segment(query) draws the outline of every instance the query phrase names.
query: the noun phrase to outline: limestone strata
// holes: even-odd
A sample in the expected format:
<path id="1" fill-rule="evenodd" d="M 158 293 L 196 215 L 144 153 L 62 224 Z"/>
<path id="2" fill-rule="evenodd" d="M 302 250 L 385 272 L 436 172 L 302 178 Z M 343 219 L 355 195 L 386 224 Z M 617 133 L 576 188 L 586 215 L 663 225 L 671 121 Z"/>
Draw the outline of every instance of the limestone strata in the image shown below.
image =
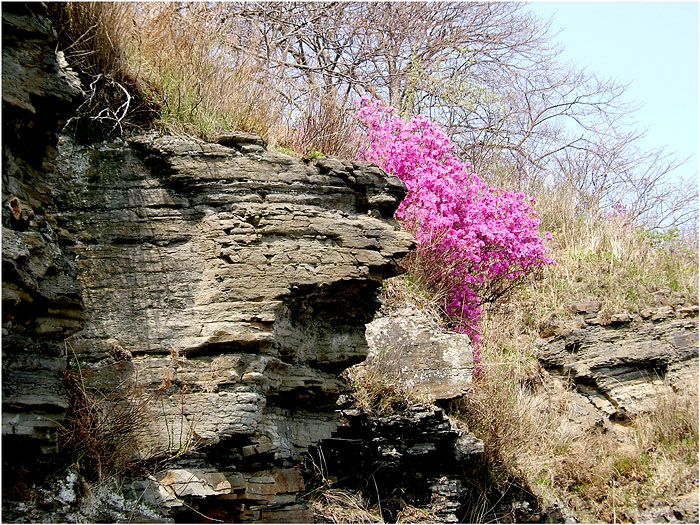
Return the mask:
<path id="1" fill-rule="evenodd" d="M 216 519 L 236 515 L 240 522 L 252 522 L 309 523 L 313 522 L 313 512 L 299 500 L 299 493 L 304 490 L 304 482 L 300 471 L 296 469 L 278 469 L 258 472 L 251 474 L 210 472 L 194 469 L 175 469 L 162 472 L 136 484 L 132 489 L 136 498 L 141 498 L 147 505 L 170 508 L 178 512 L 178 522 L 200 522 L 203 515 Z M 251 502 L 246 506 L 241 504 L 245 502 Z"/>
<path id="2" fill-rule="evenodd" d="M 604 414 L 614 420 L 624 421 L 626 416 L 652 409 L 660 396 L 673 391 L 696 390 L 698 377 L 698 326 L 697 317 L 656 322 L 640 322 L 617 327 L 586 325 L 569 333 L 551 338 L 541 347 L 539 358 L 545 367 L 556 374 L 570 378 L 574 383 L 578 392 L 584 396 Z"/>
<path id="3" fill-rule="evenodd" d="M 72 153 L 65 158 L 64 173 L 69 180 L 60 222 L 75 237 L 86 307 L 92 314 L 88 327 L 71 342 L 77 352 L 99 356 L 115 341 L 135 354 L 167 352 L 172 345 L 188 356 L 247 348 L 270 355 L 280 355 L 290 362 L 314 362 L 324 368 L 362 358 L 365 351 L 364 335 L 357 327 L 371 319 L 376 288 L 382 278 L 396 273 L 396 258 L 407 252 L 412 242 L 407 234 L 398 231 L 390 216 L 405 191 L 400 181 L 367 164 L 318 159 L 307 165 L 288 156 L 269 153 L 243 155 L 236 148 L 167 137 L 154 139 L 139 137 L 126 144 L 105 144 L 98 150 L 66 146 Z"/>
<path id="4" fill-rule="evenodd" d="M 267 151 L 261 138 L 231 132 L 211 143 L 166 136 L 139 136 L 128 140 L 81 147 L 65 138 L 60 147 L 57 194 L 62 205 L 57 217 L 59 227 L 75 254 L 82 299 L 87 313 L 84 327 L 66 340 L 70 359 L 84 364 L 93 387 L 110 394 L 117 392 L 144 407 L 137 452 L 144 457 L 202 449 L 205 455 L 194 463 L 199 470 L 255 474 L 256 469 L 295 461 L 309 446 L 330 435 L 338 425 L 334 402 L 346 387 L 337 374 L 366 357 L 365 327 L 379 306 L 377 296 L 382 280 L 399 272 L 396 261 L 414 245 L 413 239 L 396 225 L 392 215 L 406 191 L 402 183 L 371 164 L 323 157 L 306 162 Z M 183 494 L 192 501 L 212 494 Z M 245 496 L 247 513 L 255 503 Z"/>
<path id="5" fill-rule="evenodd" d="M 68 404 L 62 384 L 62 376 L 66 362 L 62 338 L 82 328 L 83 316 L 76 266 L 56 226 L 55 213 L 57 205 L 49 174 L 53 168 L 56 154 L 57 133 L 74 110 L 82 93 L 74 76 L 64 68 L 61 58 L 55 51 L 56 41 L 54 32 L 45 14 L 46 6 L 39 3 L 8 3 L 2 5 L 2 108 L 3 112 L 2 209 L 2 245 L 3 267 L 2 302 L 3 442 L 4 462 L 33 461 L 35 445 L 46 452 L 55 451 L 57 423 L 63 416 Z M 24 453 L 18 456 L 12 452 L 15 443 Z"/>

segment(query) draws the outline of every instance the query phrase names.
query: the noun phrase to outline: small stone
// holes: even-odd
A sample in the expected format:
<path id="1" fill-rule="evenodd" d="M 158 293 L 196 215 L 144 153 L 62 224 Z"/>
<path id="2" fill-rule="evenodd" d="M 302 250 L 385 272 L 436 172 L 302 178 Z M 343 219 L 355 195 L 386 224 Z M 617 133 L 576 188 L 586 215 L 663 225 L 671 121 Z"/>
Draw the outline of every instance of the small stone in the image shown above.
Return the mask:
<path id="1" fill-rule="evenodd" d="M 265 148 L 262 146 L 255 144 L 242 144 L 240 150 L 241 148 L 241 152 L 245 154 L 256 153 L 264 152 Z"/>
<path id="2" fill-rule="evenodd" d="M 584 318 L 586 323 L 590 325 L 603 326 L 610 324 L 610 319 L 606 316 L 600 314 L 596 316 L 585 316 Z"/>
<path id="3" fill-rule="evenodd" d="M 665 306 L 657 309 L 651 317 L 651 320 L 655 322 L 664 320 L 669 318 L 673 316 L 674 314 L 673 308 L 669 306 Z"/>
<path id="4" fill-rule="evenodd" d="M 115 362 L 124 361 L 132 361 L 132 356 L 131 352 L 125 349 L 118 344 L 114 344 L 112 348 L 110 349 L 109 354 L 114 360 Z"/>
<path id="5" fill-rule="evenodd" d="M 249 372 L 242 375 L 242 382 L 247 382 L 264 383 L 268 381 L 265 375 L 259 372 Z"/>
<path id="6" fill-rule="evenodd" d="M 575 329 L 579 328 L 578 326 L 574 326 L 570 323 L 556 323 L 547 325 L 540 330 L 540 338 L 547 339 L 556 336 L 565 337 L 571 334 Z"/>
<path id="7" fill-rule="evenodd" d="M 602 306 L 602 302 L 597 300 L 589 299 L 590 300 L 581 301 L 577 303 L 571 305 L 567 308 L 573 313 L 580 314 L 596 314 L 600 310 Z"/>
<path id="8" fill-rule="evenodd" d="M 640 317 L 645 320 L 649 319 L 654 315 L 655 311 L 650 309 L 645 309 L 641 311 L 640 312 Z"/>
<path id="9" fill-rule="evenodd" d="M 623 313 L 618 313 L 611 315 L 610 320 L 610 325 L 619 325 L 627 323 L 633 320 L 628 312 L 621 312 Z"/>
<path id="10" fill-rule="evenodd" d="M 341 414 L 346 417 L 351 418 L 359 417 L 361 414 L 360 410 L 356 409 L 346 409 L 341 411 Z"/>
<path id="11" fill-rule="evenodd" d="M 685 306 L 677 309 L 676 312 L 678 316 L 682 318 L 694 316 L 698 316 L 698 305 L 692 305 L 690 306 Z"/>
<path id="12" fill-rule="evenodd" d="M 233 147 L 240 147 L 244 145 L 256 145 L 264 149 L 266 147 L 266 143 L 263 138 L 257 135 L 249 133 L 237 131 L 227 131 L 220 133 L 214 137 L 214 142 L 224 146 Z"/>

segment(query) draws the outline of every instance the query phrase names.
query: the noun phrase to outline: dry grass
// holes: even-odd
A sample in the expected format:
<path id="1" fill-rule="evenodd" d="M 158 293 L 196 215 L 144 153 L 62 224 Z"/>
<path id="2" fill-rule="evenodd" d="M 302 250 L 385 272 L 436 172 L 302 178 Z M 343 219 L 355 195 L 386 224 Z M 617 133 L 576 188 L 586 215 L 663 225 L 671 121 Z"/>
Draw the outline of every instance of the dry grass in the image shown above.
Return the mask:
<path id="1" fill-rule="evenodd" d="M 69 64 L 79 75 L 87 96 L 73 117 L 68 121 L 70 131 L 80 140 L 88 140 L 123 132 L 131 127 L 137 127 L 153 119 L 157 110 L 156 101 L 140 95 L 147 92 L 145 84 L 134 76 L 129 66 L 129 53 L 127 43 L 136 37 L 133 5 L 124 3 L 78 2 L 60 3 L 48 3 L 48 11 L 59 36 L 59 47 L 64 54 Z"/>
<path id="2" fill-rule="evenodd" d="M 118 476 L 135 464 L 136 460 L 134 453 L 136 447 L 138 430 L 148 423 L 148 412 L 146 406 L 150 399 L 144 397 L 139 388 L 130 382 L 126 382 L 118 388 L 106 394 L 90 386 L 91 371 L 79 367 L 75 370 L 69 370 L 64 373 L 64 382 L 69 399 L 69 406 L 66 419 L 62 425 L 59 434 L 59 442 L 62 453 L 81 473 L 90 479 L 100 481 L 109 477 Z"/>
<path id="3" fill-rule="evenodd" d="M 171 133 L 197 136 L 206 140 L 221 130 L 234 129 L 259 134 L 271 144 L 305 155 L 314 151 L 351 157 L 357 152 L 351 136 L 355 127 L 351 112 L 340 104 L 335 93 L 327 93 L 304 108 L 296 108 L 288 101 L 298 99 L 284 79 L 284 70 L 272 67 L 259 52 L 261 35 L 256 26 L 225 6 L 191 3 L 68 2 L 51 4 L 51 15 L 68 62 L 81 76 L 89 98 L 73 122 L 77 129 L 76 133 L 88 140 L 104 135 L 152 126 Z"/>
<path id="4" fill-rule="evenodd" d="M 693 490 L 698 481 L 698 468 L 697 395 L 675 394 L 667 398 L 661 399 L 656 409 L 635 419 L 625 435 L 597 432 L 571 441 L 561 454 L 551 454 L 549 458 L 531 452 L 529 473 L 534 486 L 546 493 L 559 496 L 582 520 L 608 522 L 637 521 L 641 510 L 672 504 L 673 500 Z M 537 468 L 534 460 L 544 460 Z"/>
<path id="5" fill-rule="evenodd" d="M 281 108 L 279 100 L 272 87 L 276 82 L 263 62 L 255 58 L 254 53 L 238 49 L 239 42 L 230 42 L 236 36 L 248 33 L 234 18 L 218 22 L 204 4 L 188 5 L 185 9 L 175 4 L 140 4 L 143 11 L 138 49 L 133 53 L 131 67 L 160 93 L 156 95 L 162 101 L 158 124 L 169 132 L 192 132 L 206 138 L 218 129 L 236 129 L 256 133 L 267 138 L 274 129 Z M 246 44 L 253 50 L 257 42 L 253 39 Z"/>
<path id="6" fill-rule="evenodd" d="M 414 307 L 434 319 L 441 320 L 446 314 L 443 305 L 448 292 L 446 287 L 435 288 L 430 286 L 423 274 L 418 271 L 410 271 L 406 273 L 383 281 L 382 299 L 387 306 L 396 308 L 407 307 Z"/>
<path id="7" fill-rule="evenodd" d="M 74 353 L 71 359 L 71 369 L 64 372 L 64 383 L 69 400 L 68 410 L 59 432 L 59 445 L 65 460 L 88 479 L 100 483 L 112 478 L 119 479 L 124 473 L 149 467 L 155 471 L 163 469 L 180 456 L 194 452 L 202 444 L 196 433 L 196 426 L 206 408 L 202 405 L 194 415 L 186 416 L 184 412 L 191 390 L 186 384 L 173 385 L 179 356 L 177 350 L 171 346 L 171 367 L 162 369 L 161 385 L 149 387 L 141 383 L 130 362 L 125 369 L 117 362 L 103 364 L 98 368 L 85 367 Z M 167 414 L 164 405 L 166 398 L 179 395 L 180 417 Z M 163 427 L 167 434 L 167 443 L 153 442 L 154 434 Z"/>
<path id="8" fill-rule="evenodd" d="M 287 120 L 288 124 L 277 139 L 279 145 L 303 155 L 308 155 L 315 152 L 351 159 L 357 158 L 359 143 L 354 134 L 357 127 L 354 118 L 354 109 L 345 107 L 336 92 L 324 93 L 316 100 L 312 101 L 305 111 Z"/>
<path id="9" fill-rule="evenodd" d="M 544 506 L 563 501 L 583 522 L 636 521 L 641 510 L 668 504 L 694 488 L 698 478 L 698 403 L 697 388 L 691 388 L 659 399 L 656 409 L 634 418 L 630 427 L 608 432 L 596 427 L 585 430 L 572 423 L 573 393 L 541 369 L 535 357 L 535 334 L 521 333 L 522 318 L 511 310 L 491 313 L 483 325 L 482 363 L 484 371 L 472 392 L 454 407 L 456 417 L 465 419 L 471 430 L 486 443 L 479 490 L 475 490 L 473 506 L 480 511 L 470 518 L 474 521 L 486 520 L 495 500 L 515 484 L 534 494 Z"/>
<path id="10" fill-rule="evenodd" d="M 397 514 L 396 523 L 439 523 L 439 517 L 433 512 L 424 508 L 420 508 L 405 504 Z"/>
<path id="11" fill-rule="evenodd" d="M 377 507 L 370 508 L 361 494 L 339 489 L 325 487 L 316 490 L 310 496 L 310 500 L 314 514 L 314 521 L 318 523 L 385 523 Z"/>
<path id="12" fill-rule="evenodd" d="M 538 199 L 537 210 L 542 222 L 542 229 L 554 233 L 554 239 L 548 246 L 550 256 L 556 261 L 556 265 L 547 268 L 545 277 L 520 295 L 520 299 L 533 317 L 541 319 L 547 315 L 567 317 L 566 306 L 582 299 L 595 298 L 603 302 L 603 315 L 626 311 L 635 314 L 647 308 L 688 303 L 698 304 L 698 248 L 696 240 L 684 238 L 677 232 L 650 232 L 630 223 L 622 215 L 601 217 L 588 210 L 577 210 L 571 206 L 572 198 L 564 187 Z"/>
<path id="13" fill-rule="evenodd" d="M 95 83 L 90 106 L 83 109 L 84 120 L 93 122 L 100 113 L 121 114 L 116 108 L 121 107 L 124 90 L 151 110 L 145 122 L 136 118 L 139 107 L 131 105 L 121 123 L 124 127 L 153 123 L 168 132 L 193 134 L 206 138 L 220 129 L 238 129 L 266 136 L 273 132 L 280 112 L 279 99 L 272 88 L 275 83 L 266 67 L 250 53 L 237 49 L 238 42 L 230 40 L 237 34 L 243 40 L 247 32 L 234 20 L 220 20 L 203 4 L 95 2 L 70 2 L 52 5 L 52 17 L 57 27 L 68 62 L 83 75 L 84 85 L 90 85 L 99 78 L 112 81 L 105 85 Z M 246 45 L 255 46 L 255 40 L 250 40 Z"/>

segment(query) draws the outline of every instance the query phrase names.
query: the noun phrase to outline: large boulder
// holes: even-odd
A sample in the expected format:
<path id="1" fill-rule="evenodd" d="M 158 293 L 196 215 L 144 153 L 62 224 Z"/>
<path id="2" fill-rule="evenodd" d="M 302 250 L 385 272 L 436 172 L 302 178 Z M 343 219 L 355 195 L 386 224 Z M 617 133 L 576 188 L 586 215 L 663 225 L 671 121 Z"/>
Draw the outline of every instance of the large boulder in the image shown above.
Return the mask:
<path id="1" fill-rule="evenodd" d="M 467 335 L 447 331 L 441 328 L 438 322 L 420 309 L 409 305 L 397 308 L 383 308 L 377 316 L 367 327 L 366 333 L 370 351 L 368 360 L 358 365 L 357 368 L 371 370 L 416 396 L 432 403 L 460 397 L 468 391 L 472 384 L 473 354 L 470 340 Z"/>

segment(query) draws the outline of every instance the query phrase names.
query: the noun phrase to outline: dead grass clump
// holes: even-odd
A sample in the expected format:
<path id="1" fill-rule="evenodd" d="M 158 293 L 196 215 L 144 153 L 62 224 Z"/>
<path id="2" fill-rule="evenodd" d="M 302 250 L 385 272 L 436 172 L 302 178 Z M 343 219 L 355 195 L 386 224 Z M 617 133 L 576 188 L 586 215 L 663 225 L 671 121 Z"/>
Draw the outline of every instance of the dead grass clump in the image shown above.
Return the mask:
<path id="1" fill-rule="evenodd" d="M 320 523 L 385 523 L 378 508 L 370 508 L 368 504 L 360 494 L 344 490 L 324 487 L 312 492 L 310 499 L 314 515 L 314 521 Z"/>
<path id="2" fill-rule="evenodd" d="M 315 152 L 351 159 L 357 158 L 359 142 L 354 135 L 356 128 L 354 116 L 354 109 L 348 107 L 340 98 L 336 89 L 321 94 L 314 100 L 310 100 L 308 106 L 299 114 L 294 115 L 289 119 L 289 123 L 280 135 L 277 141 L 280 146 L 287 148 L 302 155 L 309 155 Z"/>
<path id="3" fill-rule="evenodd" d="M 72 2 L 62 3 L 54 2 L 48 4 L 48 11 L 59 36 L 59 48 L 74 71 L 78 73 L 87 97 L 78 109 L 75 116 L 69 120 L 68 127 L 78 140 L 88 141 L 115 134 L 120 134 L 133 127 L 141 127 L 154 118 L 156 110 L 155 101 L 148 96 L 148 90 L 130 67 L 130 54 L 134 47 L 132 43 L 138 40 L 137 11 L 133 3 L 89 2 Z"/>
<path id="4" fill-rule="evenodd" d="M 376 367 L 371 359 L 359 366 L 355 366 L 347 370 L 343 374 L 351 386 L 354 405 L 366 413 L 376 415 L 387 415 L 402 412 L 415 405 L 424 404 L 423 400 L 407 389 L 394 382 L 388 377 L 382 375 L 381 369 Z"/>
<path id="5" fill-rule="evenodd" d="M 148 119 L 169 132 L 193 134 L 206 138 L 220 129 L 240 129 L 267 137 L 277 125 L 280 113 L 279 98 L 272 87 L 278 80 L 270 78 L 271 72 L 256 56 L 254 33 L 236 17 L 218 17 L 216 11 L 203 4 L 88 2 L 70 2 L 52 5 L 51 12 L 68 62 L 82 74 L 84 84 L 89 87 L 89 104 L 81 110 L 87 123 L 103 122 L 108 116 L 122 128 L 144 124 L 134 117 L 139 111 L 148 110 Z"/>
<path id="6" fill-rule="evenodd" d="M 448 292 L 447 288 L 430 288 L 421 272 L 410 271 L 401 275 L 383 281 L 383 301 L 387 306 L 396 308 L 407 307 L 416 308 L 431 318 L 439 322 L 445 314 L 443 306 Z"/>
<path id="7" fill-rule="evenodd" d="M 91 371 L 79 366 L 76 370 L 67 370 L 64 374 L 64 382 L 69 399 L 69 406 L 66 419 L 62 425 L 59 434 L 59 443 L 62 453 L 86 477 L 97 481 L 123 473 L 136 463 L 134 452 L 136 448 L 137 433 L 148 421 L 147 402 L 138 387 L 130 383 L 123 384 L 112 392 L 104 393 L 90 386 Z"/>
<path id="8" fill-rule="evenodd" d="M 269 143 L 306 156 L 314 152 L 354 158 L 358 147 L 352 135 L 355 125 L 351 110 L 334 89 L 305 95 L 308 100 L 300 101 L 283 67 L 272 67 L 269 58 L 262 52 L 264 36 L 255 20 L 244 16 L 245 9 L 229 5 L 182 3 L 67 2 L 51 4 L 50 14 L 59 33 L 60 46 L 71 66 L 80 73 L 88 97 L 72 123 L 77 138 L 92 140 L 108 135 L 154 126 L 169 133 L 196 136 L 209 141 L 220 130 L 234 129 L 259 134 Z"/>
<path id="9" fill-rule="evenodd" d="M 674 395 L 660 400 L 656 409 L 634 419 L 626 435 L 598 432 L 573 441 L 566 451 L 566 455 L 553 457 L 548 464 L 550 477 L 547 484 L 549 490 L 560 495 L 583 520 L 610 522 L 636 521 L 641 510 L 671 505 L 674 500 L 692 491 L 696 485 L 698 476 L 697 396 Z M 545 468 L 536 473 L 542 486 Z"/>
<path id="10" fill-rule="evenodd" d="M 344 371 L 343 375 L 352 387 L 352 394 L 355 406 L 367 413 L 377 415 L 385 415 L 402 412 L 412 406 L 428 404 L 425 399 L 411 390 L 407 385 L 402 368 L 402 348 L 398 346 L 388 348 L 379 349 L 375 355 L 370 355 L 363 363 L 354 366 Z"/>
<path id="11" fill-rule="evenodd" d="M 64 372 L 64 383 L 69 400 L 68 410 L 59 432 L 59 445 L 66 461 L 90 481 L 102 482 L 108 479 L 118 479 L 126 472 L 147 468 L 161 470 L 174 460 L 195 450 L 202 444 L 195 428 L 207 408 L 203 400 L 192 414 L 185 408 L 191 405 L 191 387 L 176 380 L 178 363 L 180 359 L 178 349 L 171 347 L 170 364 L 161 371 L 160 384 L 146 385 L 139 380 L 138 369 L 132 365 L 130 353 L 115 344 L 122 354 L 109 352 L 113 362 L 104 362 L 97 368 L 90 368 L 82 364 L 80 358 L 74 354 L 70 360 L 71 368 Z M 166 409 L 166 405 L 172 398 L 179 399 L 176 413 Z M 129 359 L 119 359 L 126 354 Z"/>
<path id="12" fill-rule="evenodd" d="M 119 82 L 127 83 L 134 80 L 130 77 L 128 43 L 135 38 L 135 30 L 137 11 L 133 4 L 102 2 L 67 2 L 62 4 L 48 4 L 49 12 L 60 41 L 71 43 L 62 50 L 72 67 L 80 74 L 86 77 L 95 77 L 100 74 L 108 76 Z"/>
<path id="13" fill-rule="evenodd" d="M 396 518 L 396 523 L 439 523 L 439 518 L 435 513 L 428 509 L 415 507 L 410 505 L 404 505 L 398 512 Z"/>
<path id="14" fill-rule="evenodd" d="M 170 132 L 192 132 L 206 139 L 219 129 L 237 129 L 258 134 L 269 140 L 281 112 L 280 99 L 273 88 L 278 80 L 257 55 L 256 34 L 237 17 L 218 17 L 216 11 L 203 4 L 142 4 L 142 35 L 140 45 L 132 66 L 154 86 L 162 103 L 157 123 Z"/>

